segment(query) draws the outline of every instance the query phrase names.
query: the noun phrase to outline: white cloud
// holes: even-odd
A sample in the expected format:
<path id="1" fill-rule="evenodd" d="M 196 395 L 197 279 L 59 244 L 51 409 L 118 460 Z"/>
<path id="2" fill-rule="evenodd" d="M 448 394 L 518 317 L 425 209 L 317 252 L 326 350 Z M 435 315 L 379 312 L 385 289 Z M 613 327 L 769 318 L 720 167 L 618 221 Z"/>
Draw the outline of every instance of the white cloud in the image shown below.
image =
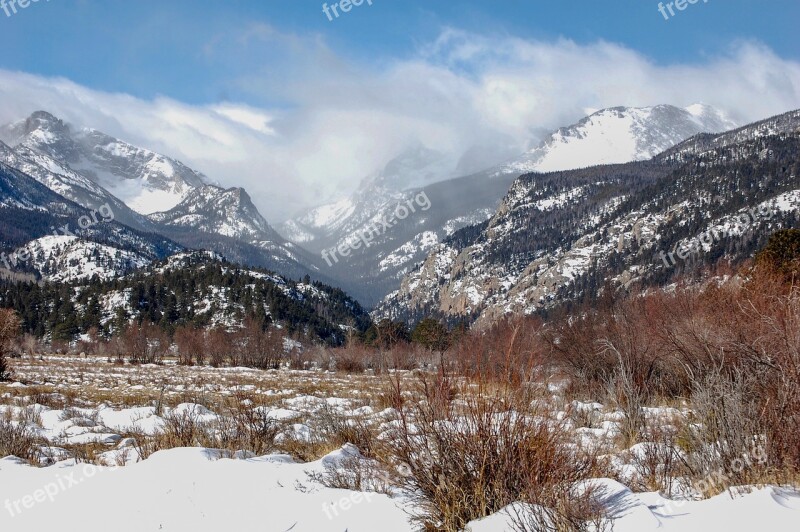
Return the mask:
<path id="1" fill-rule="evenodd" d="M 707 58 L 700 63 L 659 65 L 633 50 L 606 41 L 582 45 L 571 41 L 535 42 L 510 37 L 492 38 L 446 28 L 435 42 L 420 47 L 415 57 L 384 61 L 379 68 L 357 64 L 329 49 L 318 37 L 285 36 L 260 26 L 233 44 L 248 48 L 257 39 L 283 40 L 280 76 L 256 70 L 230 81 L 251 94 L 268 94 L 281 107 L 262 109 L 234 102 L 203 106 L 188 105 L 165 97 L 147 100 L 93 90 L 64 79 L 45 78 L 17 72 L 0 71 L 0 121 L 19 119 L 37 109 L 47 110 L 72 123 L 94 127 L 123 139 L 174 156 L 226 186 L 245 186 L 269 221 L 276 223 L 305 208 L 350 192 L 359 181 L 417 140 L 458 160 L 469 150 L 470 171 L 528 148 L 545 132 L 578 120 L 589 110 L 620 105 L 638 106 L 665 103 L 686 106 L 699 101 L 717 107 L 741 123 L 800 107 L 800 64 L 779 57 L 757 42 L 734 43 L 727 55 Z"/>
<path id="2" fill-rule="evenodd" d="M 271 128 L 269 124 L 272 120 L 272 117 L 260 110 L 244 105 L 234 105 L 229 103 L 225 103 L 211 108 L 215 112 L 235 122 L 246 126 L 258 132 L 273 135 L 275 134 L 275 130 Z"/>

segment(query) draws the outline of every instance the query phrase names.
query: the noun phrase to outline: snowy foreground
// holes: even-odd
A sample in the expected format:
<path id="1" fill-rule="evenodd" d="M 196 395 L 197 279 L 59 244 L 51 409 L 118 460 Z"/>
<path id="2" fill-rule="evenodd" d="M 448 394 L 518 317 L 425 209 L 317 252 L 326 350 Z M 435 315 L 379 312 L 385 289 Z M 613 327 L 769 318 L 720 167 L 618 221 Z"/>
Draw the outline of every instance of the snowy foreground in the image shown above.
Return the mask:
<path id="1" fill-rule="evenodd" d="M 381 383 L 370 375 L 354 376 L 317 371 L 259 371 L 240 368 L 189 368 L 170 366 L 139 367 L 110 365 L 102 360 L 66 357 L 18 360 L 16 370 L 22 382 L 0 386 L 0 418 L 28 427 L 43 444 L 39 468 L 12 457 L 0 459 L 0 532 L 99 531 L 248 532 L 387 532 L 416 530 L 408 518 L 415 511 L 410 500 L 398 491 L 393 496 L 328 488 L 319 481 L 320 475 L 339 468 L 342 461 L 362 458 L 356 448 L 349 444 L 315 462 L 301 463 L 284 454 L 234 456 L 210 449 L 182 448 L 159 451 L 142 461 L 134 436 L 141 439 L 160 432 L 168 415 L 192 414 L 200 421 L 214 424 L 221 415 L 188 398 L 203 399 L 212 409 L 236 390 L 245 390 L 282 428 L 278 440 L 314 441 L 321 429 L 315 424 L 328 409 L 348 418 L 362 418 L 384 432 L 392 424 L 393 410 L 376 401 Z M 669 531 L 800 531 L 800 493 L 775 487 L 730 490 L 708 500 L 669 500 L 654 492 L 634 493 L 643 489 L 637 459 L 651 443 L 639 443 L 628 449 L 619 447 L 619 410 L 599 403 L 567 402 L 553 387 L 552 411 L 574 435 L 577 446 L 606 455 L 618 480 L 593 479 L 616 532 Z M 509 514 L 502 512 L 469 525 L 472 532 L 512 531 Z M 685 408 L 663 407 L 645 408 L 645 414 L 657 424 L 666 425 L 687 414 Z M 89 459 L 105 466 L 77 463 L 71 457 L 83 447 L 96 450 Z M 153 403 L 162 393 L 169 404 L 159 416 Z M 85 407 L 65 406 L 68 396 Z"/>
<path id="2" fill-rule="evenodd" d="M 402 498 L 392 499 L 384 495 L 329 489 L 310 481 L 308 472 L 323 469 L 325 463 L 339 459 L 347 450 L 336 452 L 312 464 L 296 464 L 287 456 L 275 455 L 243 460 L 219 459 L 213 451 L 198 449 L 175 449 L 157 453 L 145 461 L 119 468 L 98 468 L 68 461 L 46 468 L 33 468 L 12 459 L 0 460 L 0 500 L 5 506 L 0 516 L 0 530 L 18 532 L 55 530 L 108 531 L 200 531 L 216 532 L 220 530 L 318 532 L 324 531 L 375 532 L 411 531 Z M 760 489 L 736 498 L 724 494 L 705 501 L 677 503 L 663 500 L 655 493 L 635 494 L 620 484 L 609 480 L 597 480 L 607 486 L 606 499 L 616 518 L 614 530 L 618 532 L 660 530 L 690 531 L 733 530 L 797 531 L 800 524 L 800 496 L 775 488 Z M 505 516 L 501 513 L 470 525 L 473 532 L 493 532 L 511 529 Z"/>

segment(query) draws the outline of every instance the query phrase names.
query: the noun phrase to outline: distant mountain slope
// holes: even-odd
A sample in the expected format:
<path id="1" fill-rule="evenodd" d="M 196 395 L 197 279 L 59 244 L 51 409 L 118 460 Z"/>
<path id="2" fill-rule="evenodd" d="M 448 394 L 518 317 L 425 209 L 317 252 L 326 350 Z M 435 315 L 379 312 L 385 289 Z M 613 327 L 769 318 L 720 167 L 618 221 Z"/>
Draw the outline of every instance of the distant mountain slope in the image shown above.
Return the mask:
<path id="1" fill-rule="evenodd" d="M 14 148 L 23 147 L 48 157 L 89 178 L 139 213 L 144 214 L 170 209 L 176 205 L 192 190 L 207 183 L 205 176 L 194 171 L 174 159 L 132 145 L 92 129 L 82 129 L 74 131 L 65 123 L 47 112 L 39 111 L 22 121 L 0 128 L 0 138 Z"/>
<path id="2" fill-rule="evenodd" d="M 575 124 L 555 132 L 535 149 L 508 163 L 466 177 L 447 179 L 444 172 L 438 182 L 417 188 L 399 189 L 392 183 L 412 181 L 408 176 L 418 171 L 423 182 L 435 180 L 430 173 L 446 167 L 440 154 L 421 148 L 392 161 L 377 178 L 365 180 L 360 189 L 347 199 L 314 210 L 281 226 L 282 234 L 316 253 L 357 242 L 363 235 L 375 232 L 376 227 L 382 229 L 370 246 L 352 250 L 351 255 L 328 267 L 334 278 L 366 304 L 373 305 L 400 284 L 401 280 L 439 244 L 459 230 L 489 220 L 516 178 L 521 174 L 551 168 L 576 168 L 608 162 L 624 162 L 647 159 L 700 132 L 721 132 L 735 125 L 707 106 L 698 105 L 683 109 L 667 105 L 645 108 L 616 108 L 599 111 Z M 417 212 L 388 229 L 380 221 L 394 219 L 397 206 L 411 202 L 422 193 L 430 200 L 431 209 Z"/>
<path id="3" fill-rule="evenodd" d="M 156 260 L 181 251 L 182 247 L 165 237 L 132 229 L 110 218 L 105 218 L 97 213 L 84 208 L 56 193 L 26 174 L 0 163 L 0 250 L 3 254 L 2 267 L 38 273 L 37 267 L 50 259 L 58 260 L 55 253 L 37 255 L 42 261 L 24 260 L 25 252 L 31 250 L 28 246 L 31 242 L 44 237 L 80 237 L 86 245 L 96 247 L 97 252 L 114 250 L 113 254 L 136 256 L 135 262 Z M 37 251 L 44 251 L 37 247 Z"/>
<path id="4" fill-rule="evenodd" d="M 293 278 L 298 278 L 309 275 L 324 282 L 330 282 L 330 277 L 317 266 L 321 260 L 299 247 L 287 241 L 274 230 L 261 215 L 244 189 L 239 188 L 223 189 L 210 184 L 193 190 L 184 200 L 170 211 L 152 214 L 148 218 L 159 227 L 160 232 L 190 248 L 212 250 L 222 254 L 229 260 L 250 266 L 269 269 Z"/>
<path id="5" fill-rule="evenodd" d="M 343 238 L 356 232 L 372 221 L 375 216 L 393 207 L 406 196 L 403 191 L 417 189 L 453 176 L 454 164 L 442 154 L 418 144 L 406 150 L 397 157 L 388 162 L 382 170 L 362 180 L 358 190 L 349 197 L 334 203 L 315 208 L 303 215 L 279 226 L 279 232 L 291 241 L 302 244 L 312 251 L 319 252 L 328 247 L 337 245 Z"/>
<path id="6" fill-rule="evenodd" d="M 67 340 L 89 332 L 93 327 L 105 334 L 117 331 L 133 320 L 154 323 L 169 328 L 182 326 L 237 327 L 249 319 L 265 326 L 278 326 L 287 335 L 307 343 L 334 345 L 342 345 L 350 331 L 365 331 L 371 323 L 368 315 L 361 306 L 338 289 L 319 283 L 296 282 L 269 271 L 243 268 L 226 261 L 216 254 L 205 252 L 180 253 L 121 278 L 88 282 L 85 278 L 74 282 L 42 285 L 0 279 L 0 307 L 17 309 L 23 319 L 25 329 L 41 336 L 51 335 L 56 339 Z"/>
<path id="7" fill-rule="evenodd" d="M 226 190 L 216 186 L 206 185 L 190 192 L 182 202 L 169 211 L 151 214 L 149 218 L 156 223 L 172 227 L 192 228 L 204 232 L 242 240 L 250 243 L 266 241 L 283 242 L 283 238 L 269 225 L 253 204 L 250 197 L 244 189 L 234 188 Z"/>
<path id="8" fill-rule="evenodd" d="M 399 290 L 386 298 L 374 313 L 375 318 L 391 317 L 411 320 L 431 313 L 452 319 L 466 318 L 488 323 L 508 313 L 533 313 L 570 301 L 597 296 L 608 280 L 615 289 L 667 284 L 677 274 L 694 272 L 723 258 L 739 261 L 749 256 L 777 228 L 796 225 L 800 219 L 800 112 L 795 111 L 726 133 L 693 137 L 649 161 L 522 176 L 516 181 L 489 222 L 462 230 L 433 250 L 421 267 L 405 277 Z"/>
<path id="9" fill-rule="evenodd" d="M 74 130 L 62 121 L 46 112 L 36 112 L 25 120 L 0 128 L 0 136 L 10 142 L 13 147 L 0 142 L 0 161 L 34 178 L 54 192 L 88 209 L 110 211 L 115 221 L 142 232 L 156 233 L 190 248 L 214 250 L 236 262 L 271 269 L 296 278 L 308 275 L 331 282 L 318 268 L 319 259 L 288 242 L 272 229 L 242 188 L 225 189 L 208 183 L 205 177 L 175 160 L 123 142 L 92 129 Z"/>
<path id="10" fill-rule="evenodd" d="M 604 164 L 612 164 L 649 159 L 682 141 L 698 133 L 716 133 L 733 129 L 736 124 L 711 107 L 698 104 L 684 109 L 668 105 L 638 108 L 619 107 L 601 110 L 568 127 L 562 128 L 552 134 L 537 147 L 521 157 L 502 166 L 500 172 L 523 174 L 533 172 L 549 172 L 573 169 Z"/>
<path id="11" fill-rule="evenodd" d="M 75 172 L 68 167 L 49 157 L 22 145 L 14 149 L 0 141 L 0 161 L 32 177 L 56 193 L 90 210 L 109 212 L 119 222 L 136 229 L 151 232 L 157 229 L 145 216 L 134 211 L 117 198 L 88 178 Z"/>
<path id="12" fill-rule="evenodd" d="M 43 279 L 50 282 L 66 282 L 96 278 L 103 279 L 112 279 L 148 265 L 152 261 L 136 251 L 125 250 L 81 239 L 75 236 L 55 236 L 51 235 L 39 238 L 28 243 L 16 252 L 17 257 L 16 261 L 23 270 L 35 271 Z"/>

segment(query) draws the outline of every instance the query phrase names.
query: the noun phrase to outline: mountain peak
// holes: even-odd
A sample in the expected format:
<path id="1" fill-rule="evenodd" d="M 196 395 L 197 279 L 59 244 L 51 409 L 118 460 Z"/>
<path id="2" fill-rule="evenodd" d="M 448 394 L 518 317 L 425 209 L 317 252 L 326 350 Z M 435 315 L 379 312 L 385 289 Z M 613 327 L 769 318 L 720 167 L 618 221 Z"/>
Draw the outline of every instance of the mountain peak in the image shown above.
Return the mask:
<path id="1" fill-rule="evenodd" d="M 48 112 L 43 110 L 39 110 L 32 113 L 28 119 L 29 120 L 38 120 L 47 122 L 58 123 L 62 123 L 64 122 L 52 114 Z"/>
<path id="2" fill-rule="evenodd" d="M 63 135 L 69 135 L 70 129 L 68 125 L 62 120 L 48 112 L 44 111 L 36 111 L 25 120 L 23 134 L 28 135 L 38 130 L 60 136 Z"/>
<path id="3" fill-rule="evenodd" d="M 151 214 L 149 218 L 153 221 L 175 227 L 191 227 L 210 233 L 215 233 L 248 241 L 280 240 L 280 238 L 269 225 L 252 202 L 250 196 L 243 188 L 237 187 L 226 189 L 213 185 L 205 185 L 191 191 L 179 204 L 169 211 Z"/>
<path id="4" fill-rule="evenodd" d="M 68 124 L 47 111 L 37 111 L 26 119 L 0 128 L 0 138 L 17 150 L 24 149 L 56 161 L 59 167 L 69 168 L 114 195 L 136 212 L 143 215 L 168 210 L 176 205 L 192 190 L 207 183 L 205 176 L 166 156 L 138 147 L 96 130 L 87 128 L 72 130 Z"/>
<path id="5" fill-rule="evenodd" d="M 423 186 L 450 177 L 454 169 L 454 163 L 443 153 L 428 147 L 418 141 L 413 143 L 388 162 L 380 171 L 364 179 L 359 188 L 363 190 L 376 187 L 381 187 L 391 191 L 400 191 Z"/>
<path id="6" fill-rule="evenodd" d="M 612 164 L 649 159 L 697 133 L 717 133 L 734 128 L 736 124 L 715 108 L 702 104 L 695 104 L 685 108 L 664 104 L 647 107 L 612 107 L 596 111 L 570 126 L 560 128 L 531 151 L 501 167 L 500 173 L 520 173 L 561 171 L 603 164 Z"/>
<path id="7" fill-rule="evenodd" d="M 53 144 L 61 140 L 70 136 L 70 128 L 65 122 L 46 111 L 36 111 L 27 118 L 4 126 L 0 130 L 0 139 L 14 147 L 27 140 L 32 139 L 37 143 L 42 145 Z"/>

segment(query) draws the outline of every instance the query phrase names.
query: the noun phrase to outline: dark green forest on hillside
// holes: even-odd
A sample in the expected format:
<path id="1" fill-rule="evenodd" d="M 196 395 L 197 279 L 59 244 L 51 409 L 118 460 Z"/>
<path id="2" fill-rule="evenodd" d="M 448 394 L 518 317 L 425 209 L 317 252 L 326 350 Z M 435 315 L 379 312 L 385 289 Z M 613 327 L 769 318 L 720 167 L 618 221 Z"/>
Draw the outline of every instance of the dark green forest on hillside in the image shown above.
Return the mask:
<path id="1" fill-rule="evenodd" d="M 95 278 L 88 282 L 66 283 L 44 283 L 0 281 L 0 306 L 16 310 L 21 317 L 23 330 L 38 337 L 50 337 L 55 340 L 67 341 L 94 330 L 106 338 L 123 329 L 129 321 L 156 324 L 169 335 L 182 325 L 205 329 L 221 319 L 227 323 L 255 322 L 265 329 L 272 324 L 280 324 L 288 335 L 310 342 L 340 345 L 346 338 L 340 325 L 346 325 L 361 333 L 369 328 L 371 321 L 365 310 L 341 290 L 306 279 L 302 282 L 287 280 L 266 272 L 243 270 L 232 264 L 216 261 L 198 261 L 185 267 L 161 269 L 157 266 L 117 279 L 105 281 Z M 116 296 L 114 308 L 108 301 L 109 296 Z"/>

